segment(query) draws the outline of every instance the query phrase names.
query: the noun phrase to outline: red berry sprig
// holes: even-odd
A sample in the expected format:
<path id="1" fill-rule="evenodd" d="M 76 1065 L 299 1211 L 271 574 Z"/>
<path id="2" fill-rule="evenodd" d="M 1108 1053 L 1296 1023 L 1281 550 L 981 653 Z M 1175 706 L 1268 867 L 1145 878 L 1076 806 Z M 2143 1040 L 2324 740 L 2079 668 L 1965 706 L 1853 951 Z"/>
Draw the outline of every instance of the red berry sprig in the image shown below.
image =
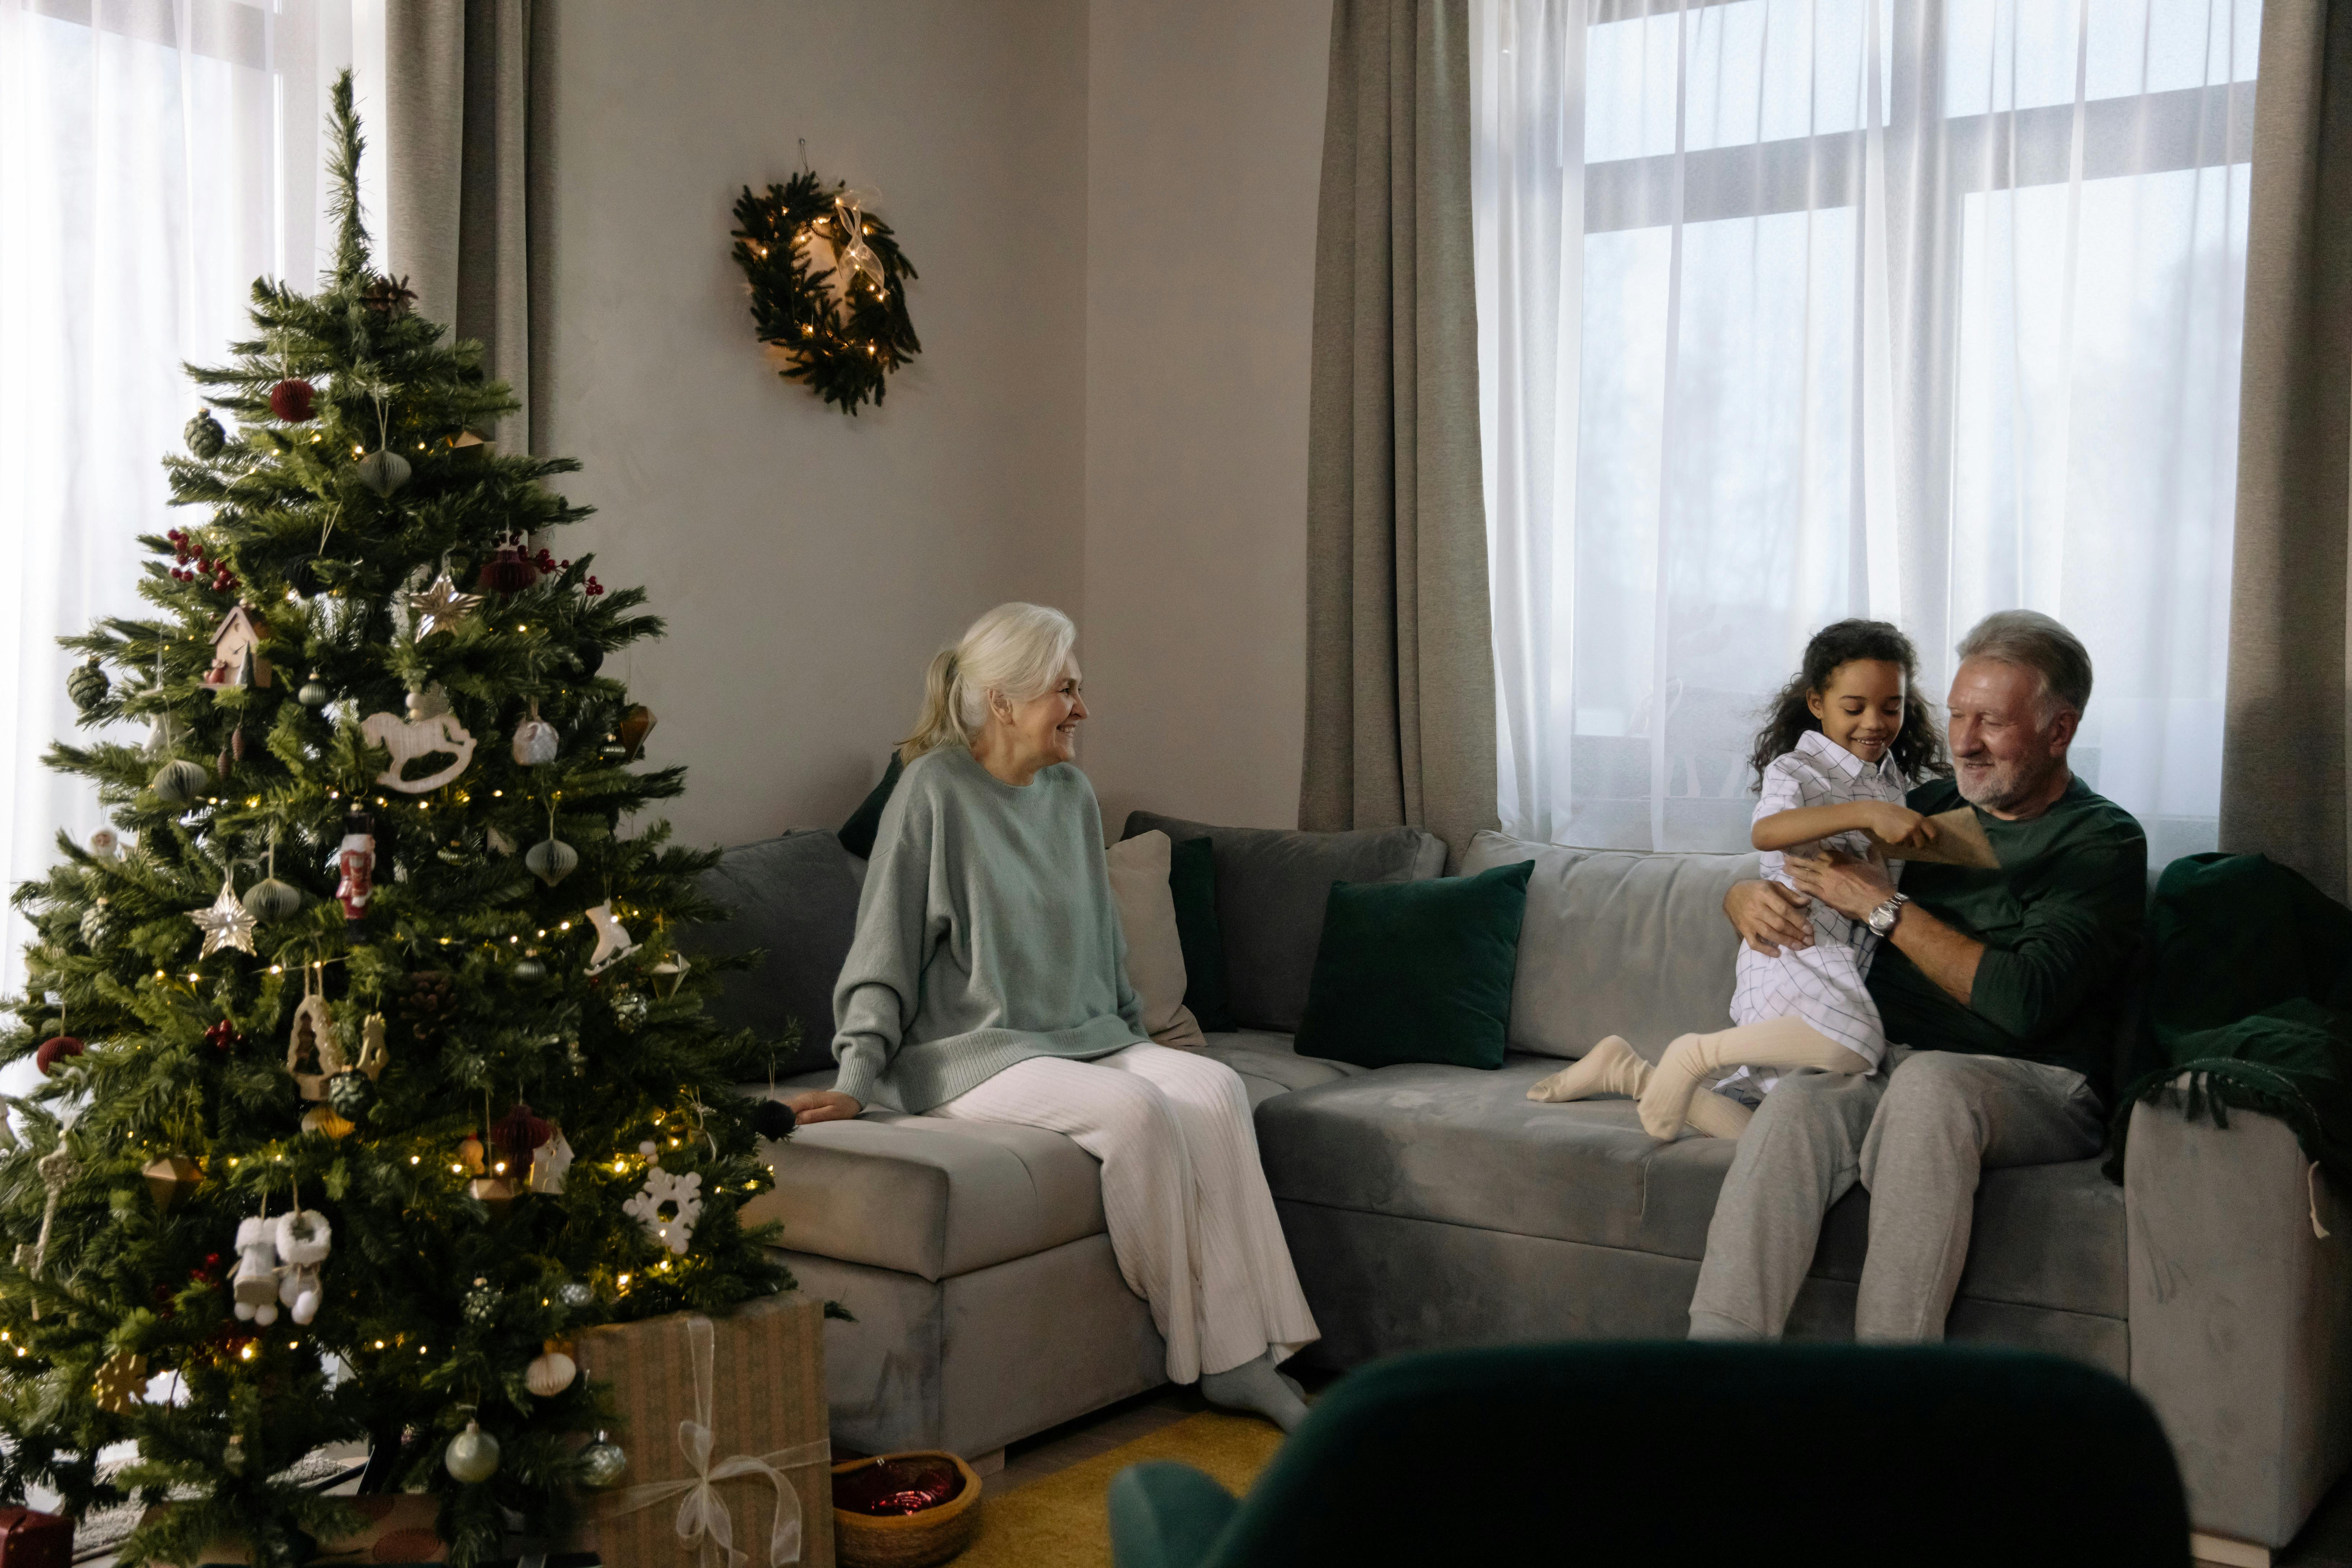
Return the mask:
<path id="1" fill-rule="evenodd" d="M 543 546 L 530 558 L 532 565 L 541 574 L 551 575 L 566 571 L 572 563 L 570 560 L 559 560 L 552 555 L 551 551 Z M 586 595 L 592 597 L 603 595 L 606 590 L 592 574 L 585 580 L 583 586 Z"/>
<path id="2" fill-rule="evenodd" d="M 232 593 L 240 586 L 240 582 L 225 561 L 215 561 L 194 537 L 184 530 L 173 529 L 167 531 L 166 538 L 173 544 L 176 563 L 170 574 L 173 580 L 183 582 L 205 582 L 215 593 Z"/>

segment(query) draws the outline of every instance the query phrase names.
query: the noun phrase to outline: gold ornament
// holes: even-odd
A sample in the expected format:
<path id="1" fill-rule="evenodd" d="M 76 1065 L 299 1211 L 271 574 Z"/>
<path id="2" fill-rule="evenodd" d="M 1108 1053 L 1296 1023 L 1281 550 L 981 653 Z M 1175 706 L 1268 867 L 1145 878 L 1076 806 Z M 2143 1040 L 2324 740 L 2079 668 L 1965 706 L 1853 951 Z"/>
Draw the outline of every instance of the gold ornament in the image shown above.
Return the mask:
<path id="1" fill-rule="evenodd" d="M 460 592 L 450 574 L 445 570 L 424 591 L 412 591 L 407 596 L 409 607 L 417 618 L 415 637 L 420 641 L 436 632 L 450 630 L 472 615 L 482 602 L 482 595 Z"/>
<path id="2" fill-rule="evenodd" d="M 201 1171 L 193 1160 L 184 1155 L 173 1154 L 159 1157 L 142 1167 L 142 1173 L 159 1211 L 168 1214 L 202 1181 Z"/>
<path id="3" fill-rule="evenodd" d="M 123 1414 L 145 1394 L 149 1382 L 146 1359 L 143 1355 L 127 1352 L 118 1352 L 97 1368 L 94 1383 L 95 1402 L 102 1412 L 116 1415 Z"/>
<path id="4" fill-rule="evenodd" d="M 301 1128 L 304 1132 L 320 1134 L 336 1139 L 346 1136 L 355 1130 L 355 1124 L 339 1114 L 324 1104 L 311 1107 L 301 1118 Z"/>

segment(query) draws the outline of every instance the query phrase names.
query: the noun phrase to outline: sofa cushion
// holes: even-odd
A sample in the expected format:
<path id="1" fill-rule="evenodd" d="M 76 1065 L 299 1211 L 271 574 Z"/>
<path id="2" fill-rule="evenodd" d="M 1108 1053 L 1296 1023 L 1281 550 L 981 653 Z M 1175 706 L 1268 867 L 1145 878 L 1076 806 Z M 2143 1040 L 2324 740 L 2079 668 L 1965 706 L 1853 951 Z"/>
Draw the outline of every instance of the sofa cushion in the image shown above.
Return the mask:
<path id="1" fill-rule="evenodd" d="M 1412 827 L 1322 834 L 1277 829 L 1219 827 L 1137 810 L 1129 816 L 1122 837 L 1158 829 L 1178 843 L 1205 836 L 1213 840 L 1219 917 L 1223 939 L 1231 1015 L 1244 1028 L 1295 1032 L 1303 1017 L 1328 891 L 1334 882 L 1402 881 L 1435 876 L 1444 869 L 1445 847 L 1442 840 Z"/>
<path id="2" fill-rule="evenodd" d="M 1170 888 L 1186 977 L 1184 1005 L 1203 1032 L 1231 1032 L 1237 1026 L 1230 1012 L 1225 951 L 1217 910 L 1213 846 L 1207 837 L 1173 842 L 1170 858 Z"/>
<path id="3" fill-rule="evenodd" d="M 690 952 L 765 950 L 761 962 L 748 971 L 724 973 L 709 1010 L 724 1027 L 751 1029 L 767 1037 L 782 1035 L 796 1021 L 803 1031 L 800 1048 L 791 1059 L 776 1062 L 778 1074 L 829 1066 L 834 1023 L 833 991 L 854 934 L 860 888 L 858 867 L 832 831 L 803 830 L 725 851 L 718 866 L 700 879 L 699 889 L 733 913 L 727 921 L 690 929 L 681 944 Z"/>
<path id="4" fill-rule="evenodd" d="M 870 858 L 883 812 L 903 772 L 903 763 L 896 749 L 889 755 L 882 778 L 835 835 L 844 848 L 860 860 Z"/>
<path id="5" fill-rule="evenodd" d="M 1366 1071 L 1350 1064 L 1299 1055 L 1290 1036 L 1259 1030 L 1207 1034 L 1206 1054 L 1224 1063 L 1241 1076 L 1254 1107 L 1275 1096 Z"/>
<path id="6" fill-rule="evenodd" d="M 1465 876 L 1519 861 L 1532 860 L 1512 996 L 1509 1044 L 1517 1051 L 1576 1058 L 1609 1033 L 1622 1035 L 1652 1059 L 1676 1036 L 1727 1027 L 1734 985 L 1738 939 L 1722 914 L 1721 900 L 1731 884 L 1758 876 L 1756 855 L 1657 854 L 1561 847 L 1485 831 L 1475 834 L 1462 868 Z"/>
<path id="7" fill-rule="evenodd" d="M 1632 1100 L 1613 1097 L 1556 1106 L 1526 1101 L 1525 1089 L 1557 1065 L 1542 1058 L 1513 1055 L 1496 1072 L 1429 1065 L 1397 1066 L 1272 1098 L 1256 1110 L 1257 1138 L 1272 1193 L 1280 1200 L 1698 1259 L 1734 1144 L 1689 1133 L 1663 1145 L 1642 1131 Z M 1961 1291 L 1972 1299 L 2122 1317 L 2127 1312 L 2122 1194 L 2088 1161 L 1985 1172 L 1977 1197 L 1975 1238 Z M 1867 1195 L 1859 1186 L 1831 1212 L 1811 1272 L 1828 1279 L 1857 1280 L 1867 1241 Z"/>
<path id="8" fill-rule="evenodd" d="M 1529 860 L 1465 877 L 1368 885 L 1336 883 L 1331 889 L 1299 1046 L 1303 1051 L 1371 1068 L 1417 1060 L 1492 1069 L 1502 1065 Z"/>
<path id="9" fill-rule="evenodd" d="M 1063 1134 L 1019 1125 L 975 1122 L 871 1110 L 856 1119 L 802 1126 L 787 1140 L 761 1144 L 776 1185 L 744 1205 L 745 1225 L 782 1222 L 782 1247 L 938 1279 L 1034 1254 L 1104 1230 L 1098 1163 Z"/>

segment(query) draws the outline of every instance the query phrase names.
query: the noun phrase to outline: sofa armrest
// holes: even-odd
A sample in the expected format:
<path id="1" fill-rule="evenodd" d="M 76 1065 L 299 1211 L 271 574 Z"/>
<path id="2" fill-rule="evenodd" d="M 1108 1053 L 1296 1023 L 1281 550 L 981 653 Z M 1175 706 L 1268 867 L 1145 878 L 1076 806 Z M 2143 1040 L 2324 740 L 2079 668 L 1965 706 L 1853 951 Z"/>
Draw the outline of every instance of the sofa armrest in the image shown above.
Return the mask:
<path id="1" fill-rule="evenodd" d="M 2287 1544 L 2352 1458 L 2352 1215 L 2304 1157 L 2293 1131 L 2276 1118 L 2232 1108 L 2226 1128 L 2188 1120 L 2176 1106 L 2140 1104 L 2132 1110 L 2125 1179 L 2128 1234 L 2130 1380 L 2155 1407 L 2176 1449 L 2195 1529 L 2273 1548 Z"/>
<path id="2" fill-rule="evenodd" d="M 1215 1540 L 1240 1508 L 1238 1500 L 1209 1476 L 1187 1465 L 1164 1461 L 1133 1465 L 1119 1472 L 1109 1488 L 1108 1502 L 1110 1534 L 1116 1568 L 1197 1568 L 1206 1562 Z"/>

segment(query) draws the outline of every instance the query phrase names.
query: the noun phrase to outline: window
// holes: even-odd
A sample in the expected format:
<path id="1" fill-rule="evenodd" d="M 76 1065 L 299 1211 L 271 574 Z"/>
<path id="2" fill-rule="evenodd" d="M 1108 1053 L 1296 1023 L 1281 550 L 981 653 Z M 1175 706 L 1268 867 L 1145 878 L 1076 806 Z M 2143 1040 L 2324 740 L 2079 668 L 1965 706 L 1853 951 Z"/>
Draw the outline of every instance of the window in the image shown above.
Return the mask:
<path id="1" fill-rule="evenodd" d="M 1754 800 L 1746 756 L 1763 700 L 1792 672 L 1810 632 L 1845 615 L 1896 621 L 1919 645 L 1927 694 L 1942 699 L 1957 638 L 1985 612 L 2022 605 L 2058 616 L 2089 644 L 2099 679 L 2074 763 L 2085 781 L 2142 818 L 2155 862 L 2213 846 L 2218 801 L 2257 0 L 1474 0 L 1474 152 L 1485 443 L 1498 680 L 1501 815 L 1507 830 L 1559 842 L 1648 848 L 1740 848 Z"/>
<path id="2" fill-rule="evenodd" d="M 107 615 L 140 616 L 138 535 L 204 520 L 172 511 L 160 457 L 181 447 L 181 428 L 199 405 L 182 363 L 217 363 L 251 328 L 245 313 L 257 276 L 311 277 L 332 237 L 321 206 L 320 128 L 334 72 L 382 26 L 356 0 L 0 0 L 0 531 L 10 552 L 5 615 L 0 615 L 0 732 L 11 740 L 0 773 L 0 883 L 11 889 L 53 864 L 59 828 L 81 837 L 102 821 L 98 801 L 41 763 L 52 738 L 89 742 L 63 690 L 70 658 L 54 641 Z M 0 986 L 19 985 L 26 926 L 0 905 Z M 130 726 L 106 739 L 138 741 Z"/>

